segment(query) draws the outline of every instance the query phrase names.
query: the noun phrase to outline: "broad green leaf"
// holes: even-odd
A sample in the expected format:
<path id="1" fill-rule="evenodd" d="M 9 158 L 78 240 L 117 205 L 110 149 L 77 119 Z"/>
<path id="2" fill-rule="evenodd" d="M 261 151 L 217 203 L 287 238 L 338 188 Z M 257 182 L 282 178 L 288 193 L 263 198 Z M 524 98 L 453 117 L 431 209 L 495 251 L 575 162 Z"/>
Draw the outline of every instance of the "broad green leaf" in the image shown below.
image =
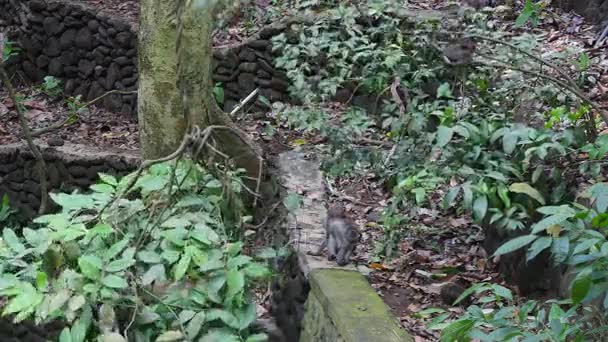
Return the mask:
<path id="1" fill-rule="evenodd" d="M 172 331 L 167 331 L 160 335 L 155 341 L 158 342 L 174 342 L 183 341 L 184 336 L 183 335 L 181 331 L 175 330 L 170 330 Z"/>
<path id="2" fill-rule="evenodd" d="M 137 256 L 139 260 L 145 263 L 154 264 L 160 263 L 162 260 L 161 261 L 161 256 L 155 252 L 151 251 L 147 251 L 145 250 L 137 253 Z"/>
<path id="3" fill-rule="evenodd" d="M 271 273 L 270 269 L 266 266 L 258 263 L 250 263 L 244 268 L 243 269 L 244 273 L 249 277 L 256 279 L 259 278 L 263 278 L 269 276 Z"/>
<path id="4" fill-rule="evenodd" d="M 519 249 L 529 244 L 539 237 L 535 235 L 524 235 L 510 240 L 502 245 L 494 252 L 493 256 L 497 256 L 507 254 Z"/>
<path id="5" fill-rule="evenodd" d="M 529 261 L 533 259 L 540 253 L 551 246 L 553 239 L 550 237 L 543 236 L 535 240 L 527 252 L 527 261 Z"/>
<path id="6" fill-rule="evenodd" d="M 86 302 L 85 296 L 81 295 L 74 295 L 68 302 L 68 306 L 69 310 L 74 311 L 78 310 L 83 307 Z"/>
<path id="7" fill-rule="evenodd" d="M 573 304 L 577 304 L 581 302 L 587 295 L 592 285 L 592 278 L 591 269 L 587 268 L 579 273 L 575 279 L 572 284 L 571 295 Z"/>
<path id="8" fill-rule="evenodd" d="M 197 337 L 201 330 L 206 319 L 206 314 L 202 311 L 195 314 L 195 315 L 186 326 L 186 333 L 188 338 L 192 340 L 193 340 Z"/>
<path id="9" fill-rule="evenodd" d="M 80 270 L 82 274 L 91 279 L 97 279 L 99 278 L 103 263 L 101 259 L 95 255 L 85 255 L 78 258 L 78 263 Z"/>
<path id="10" fill-rule="evenodd" d="M 245 284 L 245 277 L 243 272 L 236 269 L 232 269 L 227 272 L 226 276 L 226 280 L 228 288 L 227 296 L 231 297 L 243 291 Z"/>
<path id="11" fill-rule="evenodd" d="M 72 339 L 70 332 L 70 329 L 67 327 L 65 327 L 62 331 L 59 337 L 59 342 L 73 342 Z"/>
<path id="12" fill-rule="evenodd" d="M 114 176 L 103 173 L 98 173 L 98 175 L 101 181 L 105 183 L 113 186 L 117 186 L 118 184 L 117 180 Z"/>
<path id="13" fill-rule="evenodd" d="M 507 132 L 503 137 L 503 151 L 507 154 L 512 154 L 516 147 L 518 141 L 518 137 L 517 133 L 510 131 L 512 132 Z"/>
<path id="14" fill-rule="evenodd" d="M 227 325 L 232 328 L 237 329 L 239 328 L 239 322 L 233 314 L 228 311 L 221 309 L 210 309 L 207 313 L 207 321 L 210 322 L 219 319 Z"/>
<path id="15" fill-rule="evenodd" d="M 190 232 L 190 236 L 195 239 L 207 245 L 214 245 L 218 244 L 221 240 L 219 235 L 211 228 L 204 224 L 197 224 L 194 230 Z"/>
<path id="16" fill-rule="evenodd" d="M 215 330 L 211 330 L 204 335 L 198 342 L 238 342 L 242 341 L 239 336 L 236 335 L 230 331 L 226 329 L 221 330 L 216 328 Z"/>
<path id="17" fill-rule="evenodd" d="M 467 336 L 469 332 L 473 327 L 476 322 L 471 319 L 462 319 L 454 322 L 444 328 L 441 334 L 441 341 L 451 341 L 455 342 L 464 341 L 468 341 Z"/>
<path id="18" fill-rule="evenodd" d="M 451 98 L 453 97 L 450 84 L 448 82 L 444 82 L 438 87 L 437 92 L 437 97 L 440 98 Z"/>
<path id="19" fill-rule="evenodd" d="M 437 132 L 437 144 L 439 147 L 443 147 L 447 145 L 451 140 L 453 136 L 454 131 L 451 127 L 441 126 L 439 126 Z"/>
<path id="20" fill-rule="evenodd" d="M 255 334 L 248 336 L 245 342 L 265 342 L 269 340 L 268 335 L 267 335 L 263 333 L 258 333 L 260 334 Z"/>
<path id="21" fill-rule="evenodd" d="M 473 204 L 473 213 L 476 221 L 482 221 L 484 218 L 487 212 L 488 206 L 488 201 L 486 196 L 484 195 L 479 195 L 475 200 Z"/>
<path id="22" fill-rule="evenodd" d="M 443 203 L 442 204 L 444 209 L 446 209 L 452 206 L 454 201 L 459 194 L 461 189 L 460 185 L 455 187 L 451 188 L 443 199 Z"/>
<path id="23" fill-rule="evenodd" d="M 122 259 L 115 260 L 109 263 L 104 269 L 108 272 L 117 272 L 122 271 L 130 267 L 135 264 L 135 260 L 131 258 L 127 259 L 126 258 L 122 258 Z"/>
<path id="24" fill-rule="evenodd" d="M 105 259 L 110 260 L 117 256 L 120 252 L 122 252 L 125 248 L 130 242 L 130 237 L 128 234 L 127 236 L 118 242 L 111 246 L 105 254 Z"/>
<path id="25" fill-rule="evenodd" d="M 190 253 L 184 253 L 179 261 L 176 266 L 174 272 L 174 278 L 177 282 L 178 281 L 182 279 L 186 273 L 189 267 L 191 260 L 192 257 Z"/>
<path id="26" fill-rule="evenodd" d="M 545 200 L 539 191 L 534 188 L 527 183 L 514 183 L 509 186 L 509 191 L 517 193 L 521 193 L 525 194 L 539 202 L 542 206 L 543 205 L 545 204 Z"/>
<path id="27" fill-rule="evenodd" d="M 509 300 L 513 300 L 513 297 L 511 291 L 507 288 L 497 284 L 492 284 L 492 289 L 496 295 L 501 296 L 499 297 L 505 298 Z"/>
<path id="28" fill-rule="evenodd" d="M 566 260 L 567 256 L 568 256 L 570 244 L 570 240 L 566 237 L 559 237 L 561 238 L 554 239 L 551 247 L 551 251 L 553 255 L 556 262 L 561 263 Z"/>
<path id="29" fill-rule="evenodd" d="M 239 330 L 245 329 L 251 325 L 255 320 L 257 316 L 256 311 L 256 306 L 255 302 L 251 302 L 243 307 L 234 311 L 235 315 L 239 322 L 240 327 Z"/>
<path id="30" fill-rule="evenodd" d="M 104 342 L 127 342 L 127 340 L 120 334 L 116 332 L 106 332 L 108 333 L 104 333 L 101 337 L 101 341 Z"/>
<path id="31" fill-rule="evenodd" d="M 86 306 L 83 310 L 81 314 L 79 319 L 73 324 L 71 331 L 72 342 L 84 342 L 88 331 L 91 325 L 92 321 L 92 311 L 90 306 Z"/>
<path id="32" fill-rule="evenodd" d="M 102 284 L 110 288 L 120 289 L 127 288 L 128 284 L 125 278 L 112 274 L 110 274 L 105 276 L 102 280 Z"/>
<path id="33" fill-rule="evenodd" d="M 60 309 L 67 303 L 71 296 L 71 291 L 70 291 L 66 289 L 62 289 L 54 295 L 52 297 L 49 306 L 49 313 L 53 313 L 55 311 Z"/>
<path id="34" fill-rule="evenodd" d="M 4 228 L 3 231 L 3 238 L 6 243 L 10 249 L 16 253 L 21 253 L 25 251 L 25 247 L 20 241 L 20 240 L 12 229 L 8 228 Z"/>

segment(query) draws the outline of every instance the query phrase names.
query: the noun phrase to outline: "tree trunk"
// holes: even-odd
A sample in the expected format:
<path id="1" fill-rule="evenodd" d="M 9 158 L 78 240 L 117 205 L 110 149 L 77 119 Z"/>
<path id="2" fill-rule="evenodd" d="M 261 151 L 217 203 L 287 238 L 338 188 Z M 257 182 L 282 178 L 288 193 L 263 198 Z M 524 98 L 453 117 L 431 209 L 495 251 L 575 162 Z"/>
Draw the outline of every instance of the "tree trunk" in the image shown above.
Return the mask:
<path id="1" fill-rule="evenodd" d="M 186 121 L 183 113 L 181 101 L 177 87 L 177 57 L 176 52 L 177 26 L 176 14 L 177 5 L 176 0 L 141 0 L 138 53 L 139 57 L 138 116 L 142 158 L 147 159 L 155 159 L 166 156 L 175 150 L 179 145 L 186 128 Z"/>
<path id="2" fill-rule="evenodd" d="M 141 146 L 144 158 L 150 159 L 168 155 L 178 147 L 188 125 L 198 125 L 202 130 L 210 125 L 225 126 L 233 129 L 214 129 L 213 136 L 217 149 L 229 156 L 237 167 L 246 169 L 250 177 L 257 178 L 261 167 L 260 152 L 249 140 L 246 136 L 238 131 L 228 116 L 219 109 L 212 94 L 212 32 L 215 21 L 215 1 L 201 1 L 205 6 L 190 5 L 191 1 L 183 0 L 141 0 L 140 22 L 139 73 L 140 77 L 138 107 Z"/>

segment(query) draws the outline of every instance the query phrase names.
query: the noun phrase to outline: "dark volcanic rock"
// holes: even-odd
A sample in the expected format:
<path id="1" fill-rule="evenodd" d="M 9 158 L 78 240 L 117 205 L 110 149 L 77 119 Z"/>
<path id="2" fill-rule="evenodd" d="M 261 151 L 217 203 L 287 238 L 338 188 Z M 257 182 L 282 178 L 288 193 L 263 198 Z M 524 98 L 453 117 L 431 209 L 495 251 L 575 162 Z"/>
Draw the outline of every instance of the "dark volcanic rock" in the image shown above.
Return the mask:
<path id="1" fill-rule="evenodd" d="M 131 47 L 131 43 L 132 39 L 131 38 L 131 34 L 128 32 L 121 32 L 116 35 L 115 39 L 119 46 L 128 49 Z"/>
<path id="2" fill-rule="evenodd" d="M 73 47 L 76 35 L 76 30 L 72 29 L 68 29 L 62 34 L 59 41 L 60 43 L 60 47 L 63 49 L 68 49 Z"/>
<path id="3" fill-rule="evenodd" d="M 84 27 L 79 30 L 75 39 L 75 45 L 80 48 L 87 50 L 91 49 L 94 43 L 93 38 L 93 36 L 88 28 L 89 27 Z"/>
<path id="4" fill-rule="evenodd" d="M 50 62 L 49 64 L 48 71 L 50 75 L 55 76 L 61 76 L 63 72 L 63 66 L 60 58 L 53 58 Z"/>
<path id="5" fill-rule="evenodd" d="M 22 66 L 25 73 L 27 77 L 33 81 L 40 81 L 43 77 L 41 72 L 34 64 L 29 61 L 25 61 Z"/>
<path id="6" fill-rule="evenodd" d="M 44 48 L 44 52 L 47 56 L 51 57 L 55 57 L 60 55 L 61 53 L 61 48 L 58 39 L 54 37 L 52 37 L 45 43 L 46 47 Z"/>
<path id="7" fill-rule="evenodd" d="M 92 74 L 95 64 L 91 61 L 85 59 L 81 59 L 79 62 L 78 67 L 79 71 L 81 72 L 87 77 Z"/>
<path id="8" fill-rule="evenodd" d="M 46 17 L 43 22 L 43 27 L 47 34 L 54 35 L 59 33 L 63 31 L 64 26 L 57 18 L 53 17 Z"/>
<path id="9" fill-rule="evenodd" d="M 36 63 L 37 67 L 41 69 L 46 67 L 47 66 L 48 66 L 50 60 L 47 56 L 43 55 L 41 55 L 36 59 Z"/>

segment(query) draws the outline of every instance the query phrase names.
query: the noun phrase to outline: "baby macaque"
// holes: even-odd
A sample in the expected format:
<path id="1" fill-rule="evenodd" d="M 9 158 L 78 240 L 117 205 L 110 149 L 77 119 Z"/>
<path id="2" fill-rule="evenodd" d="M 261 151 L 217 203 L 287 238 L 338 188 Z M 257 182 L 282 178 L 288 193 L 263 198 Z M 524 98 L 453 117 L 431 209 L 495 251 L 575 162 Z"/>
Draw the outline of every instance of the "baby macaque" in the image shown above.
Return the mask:
<path id="1" fill-rule="evenodd" d="M 472 39 L 468 38 L 464 38 L 457 42 L 451 43 L 443 49 L 444 60 L 451 65 L 462 65 L 469 64 L 472 60 L 473 54 L 475 50 L 475 43 Z"/>
<path id="2" fill-rule="evenodd" d="M 335 260 L 339 266 L 343 266 L 349 263 L 351 255 L 361 238 L 361 234 L 358 230 L 354 221 L 346 216 L 344 208 L 340 206 L 333 206 L 329 208 L 325 225 L 326 235 L 324 240 L 316 253 L 310 253 L 314 255 L 321 255 L 323 249 L 327 246 L 328 252 L 328 260 Z"/>

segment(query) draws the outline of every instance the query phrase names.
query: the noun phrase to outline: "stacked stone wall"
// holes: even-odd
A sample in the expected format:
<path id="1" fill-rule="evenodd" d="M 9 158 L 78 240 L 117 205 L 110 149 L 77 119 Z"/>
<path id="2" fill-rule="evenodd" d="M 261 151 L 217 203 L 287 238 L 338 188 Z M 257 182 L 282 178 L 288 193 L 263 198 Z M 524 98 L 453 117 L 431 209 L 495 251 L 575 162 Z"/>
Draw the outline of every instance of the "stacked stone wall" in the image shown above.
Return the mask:
<path id="1" fill-rule="evenodd" d="M 122 94 L 115 93 L 103 98 L 100 105 L 111 111 L 134 115 L 137 109 L 138 58 L 137 53 L 137 27 L 127 21 L 81 3 L 65 0 L 0 0 L 0 28 L 20 50 L 19 54 L 10 61 L 11 71 L 18 71 L 27 81 L 40 82 L 48 75 L 62 80 L 65 94 L 70 96 L 81 95 L 83 100 L 90 101 L 112 90 L 117 90 L 134 93 Z M 265 29 L 249 41 L 226 48 L 219 47 L 214 49 L 213 80 L 222 84 L 225 96 L 222 109 L 229 111 L 256 88 L 260 88 L 260 94 L 272 101 L 286 101 L 288 84 L 286 74 L 273 67 L 271 36 L 281 33 L 282 29 L 271 28 Z M 264 109 L 263 102 L 257 101 L 253 106 L 254 110 Z"/>
<path id="2" fill-rule="evenodd" d="M 117 176 L 123 175 L 136 168 L 139 163 L 139 158 L 135 155 L 122 152 L 102 152 L 74 145 L 68 145 L 58 148 L 42 147 L 43 156 L 46 162 L 48 187 L 50 192 L 57 191 L 70 192 L 76 189 L 83 189 L 97 182 L 99 172 L 105 173 Z M 26 145 L 20 144 L 0 146 L 0 197 L 7 193 L 11 206 L 19 211 L 20 217 L 28 219 L 35 216 L 40 205 L 40 184 L 37 172 L 35 159 Z"/>

